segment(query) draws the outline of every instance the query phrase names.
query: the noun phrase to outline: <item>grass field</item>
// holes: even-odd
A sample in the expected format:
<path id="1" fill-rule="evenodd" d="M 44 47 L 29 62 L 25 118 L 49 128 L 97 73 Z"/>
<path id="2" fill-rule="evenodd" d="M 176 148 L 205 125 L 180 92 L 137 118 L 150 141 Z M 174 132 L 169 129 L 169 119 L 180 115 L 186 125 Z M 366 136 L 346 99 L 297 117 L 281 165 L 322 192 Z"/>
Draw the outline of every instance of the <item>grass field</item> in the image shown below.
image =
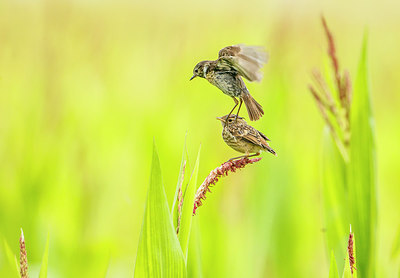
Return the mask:
<path id="1" fill-rule="evenodd" d="M 340 275 L 343 269 L 345 254 L 336 251 L 346 250 L 349 224 L 353 225 L 356 242 L 359 277 L 398 277 L 400 270 L 400 176 L 398 163 L 400 157 L 398 120 L 400 116 L 400 59 L 399 48 L 400 4 L 393 1 L 267 1 L 175 1 L 170 2 L 100 1 L 0 1 L 0 277 L 16 277 L 15 265 L 10 262 L 6 246 L 18 257 L 20 228 L 24 230 L 27 249 L 30 277 L 38 277 L 46 242 L 49 235 L 48 277 L 133 277 L 152 166 L 153 138 L 157 147 L 162 179 L 169 210 L 173 205 L 187 131 L 188 166 L 192 171 L 201 144 L 196 189 L 212 169 L 238 154 L 221 140 L 221 123 L 214 118 L 227 114 L 234 102 L 200 77 L 189 82 L 194 65 L 201 60 L 216 58 L 218 50 L 225 46 L 240 43 L 266 46 L 271 61 L 263 68 L 264 78 L 261 83 L 246 83 L 254 98 L 264 106 L 265 117 L 252 124 L 268 136 L 278 157 L 265 153 L 261 161 L 218 181 L 193 219 L 189 243 L 189 255 L 194 249 L 200 257 L 188 260 L 188 277 L 254 277 L 328 277 L 332 238 L 327 224 L 326 177 L 341 178 L 337 168 L 324 167 L 334 160 L 327 156 L 327 140 L 337 157 L 336 146 L 325 133 L 325 123 L 308 89 L 314 68 L 320 69 L 327 78 L 331 77 L 326 38 L 320 20 L 323 12 L 335 38 L 341 70 L 348 69 L 354 89 L 357 85 L 364 36 L 367 32 L 365 83 L 370 84 L 372 110 L 370 115 L 362 101 L 354 96 L 355 110 L 372 118 L 376 169 L 376 190 L 367 196 L 363 186 L 374 179 L 365 168 L 353 168 L 350 181 L 361 181 L 359 186 L 349 183 L 341 196 L 336 190 L 341 184 L 333 185 L 334 196 L 350 197 L 345 206 L 338 202 L 329 204 L 350 219 L 336 219 L 333 225 L 345 225 L 342 245 L 334 249 Z M 364 133 L 368 120 L 351 126 L 359 147 L 348 152 L 362 162 L 369 153 Z M 376 205 L 376 215 L 372 215 L 370 205 Z M 367 230 L 377 236 L 370 240 Z"/>

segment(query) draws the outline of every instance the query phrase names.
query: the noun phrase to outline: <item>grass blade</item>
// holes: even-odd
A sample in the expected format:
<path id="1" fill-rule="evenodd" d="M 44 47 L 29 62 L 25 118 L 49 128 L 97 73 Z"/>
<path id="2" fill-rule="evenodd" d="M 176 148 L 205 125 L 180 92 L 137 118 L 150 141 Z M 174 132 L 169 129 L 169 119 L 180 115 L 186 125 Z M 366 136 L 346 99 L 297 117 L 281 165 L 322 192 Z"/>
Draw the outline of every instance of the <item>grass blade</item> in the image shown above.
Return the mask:
<path id="1" fill-rule="evenodd" d="M 187 259 L 187 269 L 188 277 L 195 278 L 201 278 L 203 277 L 202 268 L 201 258 L 200 241 L 200 234 L 199 225 L 198 221 L 199 217 L 192 217 L 192 226 L 190 234 L 190 241 L 188 254 Z"/>
<path id="2" fill-rule="evenodd" d="M 329 278 L 339 278 L 339 276 L 337 268 L 336 260 L 334 254 L 333 250 L 331 253 L 330 269 L 329 272 Z"/>
<path id="3" fill-rule="evenodd" d="M 325 127 L 323 141 L 322 178 L 323 179 L 322 186 L 323 197 L 325 233 L 328 247 L 328 250 L 332 250 L 336 254 L 341 254 L 338 258 L 339 265 L 339 269 L 343 268 L 345 249 L 345 245 L 342 243 L 346 241 L 346 233 L 349 222 L 346 187 L 346 164 L 335 143 L 329 133 L 329 129 Z"/>
<path id="4" fill-rule="evenodd" d="M 374 131 L 370 100 L 370 92 L 367 68 L 367 35 L 364 39 L 354 91 L 351 118 L 351 126 L 352 132 L 351 136 L 350 153 L 351 160 L 349 168 L 349 199 L 351 208 L 352 216 L 353 231 L 357 236 L 359 250 L 358 269 L 361 277 L 375 277 L 375 253 L 377 205 L 376 202 L 376 163 L 375 154 Z"/>
<path id="5" fill-rule="evenodd" d="M 187 141 L 187 135 L 186 133 L 185 137 L 183 150 L 181 162 L 178 179 L 177 185 L 171 211 L 172 211 L 174 227 L 175 226 L 176 228 L 178 219 L 177 202 L 180 189 L 181 191 L 182 189 L 182 185 L 185 184 L 184 181 L 187 176 L 187 175 L 184 174 L 189 172 L 188 165 L 188 155 L 186 143 Z"/>
<path id="6" fill-rule="evenodd" d="M 342 278 L 352 278 L 351 269 L 350 270 L 349 256 L 346 256 L 345 262 L 344 269 L 343 273 Z"/>
<path id="7" fill-rule="evenodd" d="M 186 134 L 181 162 L 178 180 L 172 206 L 172 220 L 177 234 L 179 233 L 180 223 L 182 215 L 183 194 L 184 186 L 188 184 L 190 177 L 189 172 L 190 174 L 190 169 L 188 161 L 188 154 L 186 144 L 187 136 Z"/>
<path id="8" fill-rule="evenodd" d="M 8 262 L 9 267 L 11 272 L 11 277 L 20 277 L 19 263 L 16 257 L 13 253 L 11 249 L 7 243 L 5 239 L 3 240 L 4 244 L 4 247 L 6 255 Z"/>
<path id="9" fill-rule="evenodd" d="M 160 165 L 157 151 L 154 143 L 150 180 L 144 216 L 136 260 L 134 275 L 139 278 L 146 277 L 186 277 L 185 261 L 183 255 L 179 242 L 174 229 L 168 204 L 162 181 Z"/>
<path id="10" fill-rule="evenodd" d="M 47 237 L 45 249 L 42 260 L 42 262 L 40 270 L 39 278 L 47 278 L 48 268 L 48 263 L 49 245 L 49 234 Z"/>
<path id="11" fill-rule="evenodd" d="M 400 251 L 400 225 L 399 225 L 396 236 L 392 245 L 391 258 L 392 259 L 394 259 L 399 255 Z"/>
<path id="12" fill-rule="evenodd" d="M 182 215 L 180 223 L 180 229 L 178 234 L 178 238 L 180 242 L 183 253 L 184 253 L 185 259 L 187 261 L 188 246 L 190 235 L 192 220 L 193 219 L 192 212 L 197 183 L 200 155 L 200 147 L 199 149 L 195 164 L 190 180 L 186 187 L 183 191 L 183 202 L 181 210 L 182 211 Z"/>

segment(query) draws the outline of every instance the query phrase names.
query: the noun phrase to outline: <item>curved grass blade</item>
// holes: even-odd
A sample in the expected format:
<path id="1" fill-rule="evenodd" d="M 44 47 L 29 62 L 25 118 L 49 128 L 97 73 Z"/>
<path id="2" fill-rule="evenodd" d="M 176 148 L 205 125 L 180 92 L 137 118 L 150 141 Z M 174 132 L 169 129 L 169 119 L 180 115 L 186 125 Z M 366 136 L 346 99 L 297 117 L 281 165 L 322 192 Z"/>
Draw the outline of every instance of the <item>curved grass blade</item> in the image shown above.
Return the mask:
<path id="1" fill-rule="evenodd" d="M 346 186 L 346 164 L 335 143 L 329 133 L 328 127 L 324 130 L 323 143 L 322 176 L 323 181 L 322 184 L 324 215 L 324 220 L 325 232 L 328 248 L 328 250 L 332 250 L 336 254 L 341 254 L 338 258 L 339 269 L 343 269 L 345 249 L 346 233 L 349 221 L 348 212 L 347 194 L 345 186 Z"/>
<path id="2" fill-rule="evenodd" d="M 183 255 L 178 239 L 175 233 L 167 200 L 162 181 L 160 165 L 157 151 L 154 143 L 153 150 L 153 154 L 150 181 L 143 221 L 136 260 L 134 274 L 136 278 L 149 277 L 162 277 L 173 278 L 186 277 L 185 261 Z"/>
<path id="3" fill-rule="evenodd" d="M 198 221 L 199 217 L 192 217 L 192 225 L 190 235 L 189 248 L 187 258 L 187 269 L 188 277 L 195 278 L 201 278 L 203 277 L 202 268 L 201 258 L 200 239 L 200 234 L 199 225 Z"/>
<path id="4" fill-rule="evenodd" d="M 329 274 L 329 278 L 339 278 L 339 276 L 337 268 L 336 260 L 334 254 L 334 253 L 332 250 L 331 253 L 330 267 Z"/>
<path id="5" fill-rule="evenodd" d="M 9 266 L 11 273 L 11 277 L 20 277 L 20 274 L 19 263 L 16 257 L 13 253 L 11 249 L 7 243 L 5 239 L 3 240 L 4 244 L 4 247 Z"/>
<path id="6" fill-rule="evenodd" d="M 183 211 L 179 211 L 178 207 L 179 203 L 183 202 L 183 185 L 187 184 L 189 179 L 189 175 L 187 174 L 190 170 L 189 171 L 188 154 L 186 144 L 187 139 L 187 135 L 186 133 L 185 139 L 182 156 L 181 162 L 178 179 L 175 195 L 173 200 L 172 209 L 172 220 L 177 233 L 179 232 L 180 223 L 182 212 Z"/>
<path id="7" fill-rule="evenodd" d="M 396 236 L 392 245 L 391 258 L 392 259 L 394 259 L 399 255 L 400 251 L 400 225 L 399 225 Z"/>
<path id="8" fill-rule="evenodd" d="M 199 164 L 200 154 L 201 147 L 200 146 L 193 171 L 189 182 L 183 190 L 183 201 L 181 211 L 181 217 L 178 238 L 180 242 L 183 253 L 187 262 L 188 247 L 191 229 L 192 220 L 193 218 L 192 213 L 197 183 L 198 175 Z"/>
<path id="9" fill-rule="evenodd" d="M 42 260 L 41 268 L 40 269 L 39 278 L 47 278 L 48 268 L 48 262 L 49 244 L 49 234 L 47 237 L 45 249 Z"/>
<path id="10" fill-rule="evenodd" d="M 351 272 L 349 260 L 349 256 L 346 256 L 345 262 L 344 269 L 343 273 L 342 278 L 353 278 Z"/>
<path id="11" fill-rule="evenodd" d="M 367 68 L 367 35 L 364 38 L 358 72 L 354 89 L 353 101 L 351 113 L 351 136 L 350 153 L 351 161 L 349 167 L 349 202 L 351 207 L 353 232 L 357 234 L 358 246 L 358 270 L 361 277 L 375 277 L 375 267 L 377 206 L 376 196 L 377 192 L 376 183 L 376 166 L 375 149 L 373 120 L 370 101 L 370 91 Z"/>

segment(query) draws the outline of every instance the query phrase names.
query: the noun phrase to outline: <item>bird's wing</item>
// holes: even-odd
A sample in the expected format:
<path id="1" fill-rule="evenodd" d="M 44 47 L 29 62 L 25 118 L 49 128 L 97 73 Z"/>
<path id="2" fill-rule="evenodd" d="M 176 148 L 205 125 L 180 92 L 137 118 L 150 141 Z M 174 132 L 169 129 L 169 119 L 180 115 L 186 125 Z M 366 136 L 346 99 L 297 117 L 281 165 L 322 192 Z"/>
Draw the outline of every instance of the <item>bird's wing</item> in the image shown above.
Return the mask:
<path id="1" fill-rule="evenodd" d="M 267 54 L 262 47 L 258 46 L 249 46 L 238 44 L 240 45 L 229 46 L 224 48 L 219 51 L 219 57 L 217 61 L 217 67 L 220 69 L 232 69 L 232 68 L 245 78 L 250 81 L 261 81 L 262 77 L 260 70 L 265 63 L 266 63 L 268 59 Z"/>
<path id="2" fill-rule="evenodd" d="M 272 141 L 268 138 L 266 138 L 268 137 L 259 131 L 258 132 L 262 138 L 263 138 L 267 141 Z"/>
<path id="3" fill-rule="evenodd" d="M 266 143 L 264 139 L 259 135 L 257 130 L 249 126 L 243 126 L 243 127 L 236 129 L 232 132 L 234 136 L 241 138 L 253 144 L 258 145 L 262 147 L 264 147 L 264 146 Z M 263 144 L 263 140 L 265 143 L 265 144 Z"/>

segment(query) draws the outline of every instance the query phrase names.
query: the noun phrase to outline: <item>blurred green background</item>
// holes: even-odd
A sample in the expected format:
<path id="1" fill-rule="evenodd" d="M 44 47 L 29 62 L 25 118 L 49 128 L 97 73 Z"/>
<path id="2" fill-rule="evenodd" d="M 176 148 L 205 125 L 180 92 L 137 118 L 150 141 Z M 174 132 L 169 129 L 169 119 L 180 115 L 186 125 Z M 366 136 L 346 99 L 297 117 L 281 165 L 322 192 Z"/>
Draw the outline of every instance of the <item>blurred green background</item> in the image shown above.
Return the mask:
<path id="1" fill-rule="evenodd" d="M 170 205 L 174 196 L 185 134 L 188 130 L 188 147 L 192 165 L 200 143 L 202 147 L 199 175 L 200 183 L 211 170 L 237 153 L 224 144 L 221 137 L 222 126 L 214 117 L 227 114 L 234 102 L 204 80 L 198 79 L 189 82 L 194 65 L 201 60 L 214 59 L 222 47 L 239 43 L 266 46 L 271 60 L 265 67 L 261 84 L 246 83 L 254 98 L 264 106 L 265 116 L 253 125 L 269 137 L 278 157 L 265 153 L 262 161 L 220 181 L 199 210 L 203 277 L 327 277 L 329 261 L 322 219 L 320 168 L 323 122 L 307 88 L 313 67 L 321 68 L 326 55 L 326 43 L 319 17 L 324 14 L 336 39 L 341 68 L 348 68 L 354 81 L 364 30 L 369 29 L 369 63 L 376 128 L 378 169 L 378 218 L 377 269 L 378 277 L 398 277 L 400 258 L 393 258 L 392 249 L 400 223 L 400 175 L 398 161 L 400 154 L 398 121 L 400 117 L 400 39 L 398 31 L 400 24 L 400 3 L 393 1 L 210 1 L 47 1 L 0 1 L 0 234 L 18 255 L 19 228 L 24 228 L 31 274 L 37 274 L 48 232 L 50 236 L 49 277 L 104 277 L 132 277 L 149 177 L 153 136 L 158 147 L 165 189 Z M 7 277 L 5 256 L 0 248 L 0 277 Z"/>

